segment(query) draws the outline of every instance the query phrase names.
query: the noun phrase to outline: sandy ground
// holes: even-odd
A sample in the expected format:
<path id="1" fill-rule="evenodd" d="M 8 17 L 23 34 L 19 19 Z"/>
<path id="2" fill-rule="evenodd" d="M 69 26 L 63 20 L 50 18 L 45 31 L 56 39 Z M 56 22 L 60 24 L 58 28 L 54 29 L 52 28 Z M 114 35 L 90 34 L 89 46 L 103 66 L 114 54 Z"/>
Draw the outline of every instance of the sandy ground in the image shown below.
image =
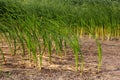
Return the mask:
<path id="1" fill-rule="evenodd" d="M 102 66 L 100 72 L 97 72 L 97 61 L 98 63 L 97 54 L 97 49 L 95 41 L 90 39 L 82 39 L 80 42 L 82 46 L 82 50 L 84 57 L 84 62 L 85 60 L 82 76 L 80 73 L 80 67 L 79 65 L 79 70 L 76 73 L 75 68 L 75 61 L 74 56 L 72 53 L 71 49 L 68 48 L 67 52 L 67 56 L 63 56 L 63 58 L 58 57 L 60 56 L 54 55 L 52 57 L 52 62 L 53 63 L 49 64 L 47 55 L 44 55 L 43 58 L 43 65 L 41 69 L 34 67 L 34 65 L 30 64 L 28 60 L 28 59 L 25 58 L 27 57 L 26 55 L 23 59 L 20 55 L 15 55 L 13 58 L 9 53 L 8 46 L 5 44 L 1 44 L 5 46 L 1 49 L 4 49 L 5 56 L 7 61 L 6 64 L 3 63 L 0 56 L 0 64 L 1 62 L 0 70 L 1 68 L 0 76 L 0 80 L 120 80 L 120 42 L 119 40 L 107 41 L 101 41 L 103 53 Z M 80 65 L 81 63 L 78 64 Z"/>

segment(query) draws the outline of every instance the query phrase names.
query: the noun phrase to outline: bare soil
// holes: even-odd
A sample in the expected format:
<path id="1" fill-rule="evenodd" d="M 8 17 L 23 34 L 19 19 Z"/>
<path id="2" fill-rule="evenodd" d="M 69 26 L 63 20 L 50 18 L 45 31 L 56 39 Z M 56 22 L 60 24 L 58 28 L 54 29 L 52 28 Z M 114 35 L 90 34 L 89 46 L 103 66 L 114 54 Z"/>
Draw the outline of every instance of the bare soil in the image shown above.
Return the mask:
<path id="1" fill-rule="evenodd" d="M 84 56 L 84 62 L 85 60 L 83 71 L 81 76 L 81 73 L 80 68 L 81 63 L 79 63 L 79 69 L 80 70 L 76 71 L 75 66 L 75 61 L 74 56 L 71 49 L 69 47 L 67 50 L 67 55 L 61 58 L 57 55 L 54 54 L 52 57 L 52 62 L 50 65 L 49 63 L 47 54 L 46 53 L 43 57 L 43 65 L 41 69 L 41 71 L 39 68 L 35 67 L 35 65 L 29 62 L 30 61 L 26 58 L 28 57 L 27 55 L 23 57 L 18 54 L 14 55 L 16 56 L 11 56 L 8 47 L 9 46 L 5 43 L 0 44 L 0 45 L 4 51 L 5 57 L 7 62 L 5 64 L 2 59 L 2 57 L 0 54 L 0 64 L 1 62 L 0 69 L 0 80 L 120 80 L 120 40 L 104 41 L 100 41 L 102 45 L 103 55 L 102 62 L 102 66 L 100 72 L 97 71 L 98 60 L 97 55 L 97 47 L 95 41 L 91 39 L 82 39 L 80 42 L 82 46 L 82 52 Z"/>

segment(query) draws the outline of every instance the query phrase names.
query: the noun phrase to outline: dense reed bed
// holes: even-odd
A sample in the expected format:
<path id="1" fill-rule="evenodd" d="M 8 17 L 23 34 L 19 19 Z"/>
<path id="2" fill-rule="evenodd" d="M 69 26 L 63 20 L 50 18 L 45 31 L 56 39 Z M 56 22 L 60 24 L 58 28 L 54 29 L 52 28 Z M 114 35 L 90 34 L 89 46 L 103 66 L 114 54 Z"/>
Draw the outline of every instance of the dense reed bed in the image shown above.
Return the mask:
<path id="1" fill-rule="evenodd" d="M 45 51 L 47 50 L 49 55 L 49 61 L 51 62 L 52 49 L 53 50 L 54 50 L 62 57 L 65 53 L 66 55 L 66 50 L 67 46 L 71 47 L 75 56 L 75 58 L 76 70 L 78 67 L 78 60 L 79 56 L 77 55 L 81 55 L 81 61 L 83 66 L 83 57 L 81 49 L 79 43 L 79 38 L 81 38 L 85 35 L 87 35 L 91 38 L 97 39 L 96 40 L 96 42 L 98 46 L 98 61 L 99 61 L 98 65 L 98 69 L 99 69 L 101 65 L 102 53 L 101 46 L 97 38 L 105 40 L 103 39 L 105 39 L 109 40 L 113 38 L 120 38 L 120 2 L 116 0 L 112 1 L 113 0 L 0 0 L 0 38 L 1 42 L 6 41 L 8 42 L 9 47 L 11 50 L 11 54 L 13 55 L 17 54 L 17 43 L 20 43 L 21 49 L 22 47 L 22 51 L 21 55 L 29 54 L 29 61 L 34 60 L 34 62 L 41 66 L 42 64 L 42 57 Z M 0 49 L 2 55 L 4 60 L 4 53 L 2 53 L 2 49 Z M 27 52 L 26 54 L 26 50 L 27 48 Z"/>

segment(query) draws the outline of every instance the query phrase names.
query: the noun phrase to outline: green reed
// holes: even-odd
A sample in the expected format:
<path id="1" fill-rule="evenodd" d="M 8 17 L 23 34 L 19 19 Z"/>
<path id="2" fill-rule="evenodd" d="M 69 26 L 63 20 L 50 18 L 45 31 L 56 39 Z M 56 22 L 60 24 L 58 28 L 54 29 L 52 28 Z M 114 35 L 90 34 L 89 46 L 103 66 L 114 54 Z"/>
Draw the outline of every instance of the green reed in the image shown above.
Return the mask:
<path id="1" fill-rule="evenodd" d="M 67 55 L 66 50 L 67 46 L 70 46 L 73 50 L 75 57 L 75 61 L 76 69 L 78 69 L 79 57 L 81 60 L 81 69 L 83 68 L 84 60 L 83 55 L 79 42 L 79 38 L 81 38 L 84 36 L 89 36 L 89 38 L 94 38 L 98 47 L 98 70 L 100 69 L 102 58 L 102 52 L 101 45 L 98 40 L 98 39 L 107 40 L 111 40 L 112 38 L 116 38 L 120 39 L 120 10 L 119 1 L 103 0 L 99 1 L 99 0 L 53 0 L 16 0 L 10 0 L 12 1 L 6 0 L 0 0 L 0 35 L 4 36 L 5 40 L 8 42 L 9 47 L 11 51 L 11 55 L 13 55 L 17 54 L 17 44 L 19 41 L 21 48 L 22 52 L 21 55 L 23 56 L 28 53 L 29 57 L 30 62 L 31 61 L 35 61 L 36 65 L 38 63 L 41 67 L 42 65 L 42 57 L 47 50 L 49 57 L 50 64 L 52 60 L 53 49 L 54 50 L 55 48 L 56 53 L 62 57 L 64 52 L 66 56 Z M 3 56 L 3 60 L 4 58 L 4 54 L 2 54 Z M 27 49 L 27 53 L 26 53 L 26 49 Z"/>

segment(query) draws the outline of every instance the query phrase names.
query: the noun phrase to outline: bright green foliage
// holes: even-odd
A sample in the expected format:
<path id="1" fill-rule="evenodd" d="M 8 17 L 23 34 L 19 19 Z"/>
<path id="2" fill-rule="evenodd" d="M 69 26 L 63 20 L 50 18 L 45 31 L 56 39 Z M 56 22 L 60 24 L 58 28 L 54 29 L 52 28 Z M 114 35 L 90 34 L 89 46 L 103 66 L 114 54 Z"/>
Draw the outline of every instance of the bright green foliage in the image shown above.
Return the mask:
<path id="1" fill-rule="evenodd" d="M 4 36 L 6 41 L 7 41 L 13 55 L 17 54 L 16 51 L 17 47 L 17 43 L 19 42 L 22 48 L 22 55 L 26 54 L 25 51 L 27 49 L 29 56 L 30 60 L 34 59 L 35 63 L 39 62 L 38 61 L 37 55 L 39 55 L 40 65 L 42 62 L 42 57 L 45 51 L 47 50 L 49 55 L 49 59 L 51 63 L 52 50 L 55 49 L 58 54 L 59 52 L 62 57 L 63 50 L 68 46 L 72 48 L 75 55 L 76 62 L 76 70 L 78 67 L 79 58 L 78 56 L 80 52 L 82 62 L 83 58 L 81 50 L 79 44 L 78 39 L 84 35 L 91 35 L 91 34 L 98 38 L 105 39 L 117 38 L 120 38 L 120 2 L 116 0 L 112 1 L 113 0 L 0 0 L 0 35 Z M 98 49 L 99 62 L 101 62 L 101 47 L 99 43 L 97 41 Z"/>

